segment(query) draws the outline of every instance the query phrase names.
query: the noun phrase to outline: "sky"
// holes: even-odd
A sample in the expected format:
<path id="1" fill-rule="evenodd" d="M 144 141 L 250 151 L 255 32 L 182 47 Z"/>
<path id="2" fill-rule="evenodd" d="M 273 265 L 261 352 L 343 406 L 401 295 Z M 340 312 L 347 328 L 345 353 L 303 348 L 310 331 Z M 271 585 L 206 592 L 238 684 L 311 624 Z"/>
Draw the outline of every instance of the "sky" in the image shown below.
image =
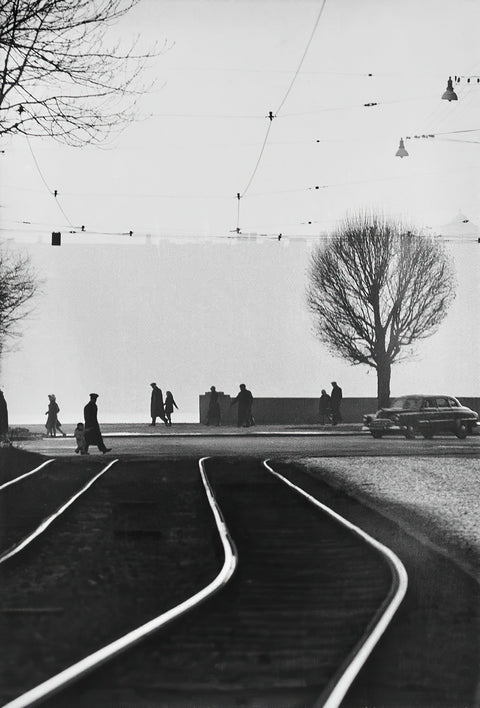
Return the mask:
<path id="1" fill-rule="evenodd" d="M 367 209 L 443 236 L 457 274 L 457 296 L 438 334 L 418 345 L 416 359 L 393 368 L 392 395 L 420 391 L 480 397 L 477 365 L 480 353 L 479 312 L 480 136 L 480 61 L 477 56 L 480 3 L 468 0 L 361 0 L 144 0 L 111 31 L 111 37 L 129 43 L 137 34 L 142 47 L 160 46 L 144 77 L 156 86 L 138 101 L 138 119 L 105 145 L 71 149 L 47 139 L 9 138 L 0 147 L 0 234 L 10 248 L 27 251 L 42 282 L 41 293 L 15 350 L 3 355 L 0 378 L 13 423 L 42 422 L 49 392 L 56 394 L 65 422 L 76 423 L 91 391 L 99 392 L 99 420 L 148 422 L 150 381 L 172 391 L 180 408 L 173 420 L 187 421 L 198 419 L 198 395 L 213 386 L 233 395 L 244 381 L 256 396 L 316 396 L 334 380 L 340 381 L 346 396 L 376 396 L 376 372 L 335 359 L 315 340 L 305 302 L 306 273 L 311 251 L 347 215 Z M 449 76 L 459 75 L 458 102 L 440 100 Z M 50 233 L 62 231 L 62 247 L 50 246 Z M 401 159 L 394 155 L 403 136 L 409 156 Z M 86 233 L 68 233 L 85 224 Z"/>

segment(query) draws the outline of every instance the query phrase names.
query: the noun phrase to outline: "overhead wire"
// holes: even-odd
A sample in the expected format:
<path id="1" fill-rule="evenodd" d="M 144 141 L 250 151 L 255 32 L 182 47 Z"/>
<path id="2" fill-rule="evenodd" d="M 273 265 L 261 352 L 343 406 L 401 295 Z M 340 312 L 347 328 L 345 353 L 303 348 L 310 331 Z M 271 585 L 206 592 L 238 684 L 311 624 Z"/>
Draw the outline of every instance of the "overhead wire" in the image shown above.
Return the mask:
<path id="1" fill-rule="evenodd" d="M 268 116 L 269 122 L 262 145 L 253 170 L 247 183 L 243 191 L 240 195 L 238 199 L 237 232 L 239 231 L 240 209 L 240 199 L 244 198 L 249 189 L 258 170 L 266 147 L 274 118 L 276 118 L 282 109 L 295 83 L 312 42 L 324 10 L 326 4 L 326 0 L 322 0 L 320 8 L 311 33 L 299 63 L 295 71 L 291 81 L 279 104 L 274 114 L 271 110 Z"/>
<path id="2" fill-rule="evenodd" d="M 237 194 L 237 231 L 239 231 L 240 213 L 240 201 L 248 192 L 250 196 L 261 196 L 261 194 L 251 194 L 250 189 L 259 168 L 269 140 L 273 119 L 313 114 L 319 112 L 334 110 L 347 110 L 360 107 L 370 107 L 393 103 L 400 103 L 406 100 L 418 100 L 416 99 L 409 99 L 368 103 L 362 105 L 324 108 L 313 112 L 293 114 L 283 114 L 283 108 L 298 78 L 316 32 L 326 5 L 326 0 L 322 0 L 316 19 L 300 60 L 294 72 L 291 80 L 275 112 L 270 112 L 268 126 L 255 164 L 243 192 Z M 156 114 L 152 114 L 160 117 L 213 118 L 259 118 L 259 115 L 230 115 Z M 184 195 L 135 195 L 129 194 L 129 196 L 149 196 L 158 198 L 185 199 L 189 198 L 210 199 L 232 199 L 232 196 Z M 475 128 L 453 131 L 435 132 L 435 136 L 440 140 L 478 144 L 478 141 L 439 137 L 462 133 L 474 132 L 480 129 Z M 298 192 L 308 190 L 321 189 L 359 183 L 357 180 L 343 183 L 325 185 L 292 190 L 281 190 L 270 194 Z M 53 194 L 42 172 L 29 140 L 26 135 L 31 154 L 38 172 L 49 193 Z M 442 121 L 449 115 L 448 107 L 443 100 L 440 105 L 428 116 L 433 118 L 433 113 L 441 113 Z M 70 226 L 75 228 L 65 212 L 55 193 L 55 200 L 60 211 Z M 336 72 L 336 75 L 374 76 L 373 73 L 358 73 Z M 473 84 L 468 84 L 464 94 L 465 99 L 472 96 Z M 334 72 L 319 72 L 311 71 L 304 73 L 319 74 L 334 74 Z M 389 178 L 376 178 L 372 180 L 363 180 L 362 183 Z M 375 75 L 387 76 L 392 74 L 380 74 L 377 71 Z M 277 73 L 291 73 L 279 69 Z"/>
<path id="3" fill-rule="evenodd" d="M 69 218 L 62 207 L 57 197 L 57 191 L 51 189 L 46 180 L 43 174 L 33 150 L 27 134 L 26 136 L 27 142 L 35 165 L 38 172 L 48 192 L 53 196 L 58 207 L 64 217 L 72 228 L 74 228 Z"/>

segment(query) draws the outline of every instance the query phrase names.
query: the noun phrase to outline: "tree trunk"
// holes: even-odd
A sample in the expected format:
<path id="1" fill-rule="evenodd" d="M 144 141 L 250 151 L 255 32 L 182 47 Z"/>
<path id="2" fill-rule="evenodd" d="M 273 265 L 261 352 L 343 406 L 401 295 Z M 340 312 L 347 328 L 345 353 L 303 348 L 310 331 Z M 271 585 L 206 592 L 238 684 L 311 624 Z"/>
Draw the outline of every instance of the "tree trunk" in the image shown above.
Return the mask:
<path id="1" fill-rule="evenodd" d="M 389 361 L 385 361 L 377 364 L 377 402 L 378 408 L 388 407 L 390 400 L 390 388 L 391 368 L 391 364 Z"/>

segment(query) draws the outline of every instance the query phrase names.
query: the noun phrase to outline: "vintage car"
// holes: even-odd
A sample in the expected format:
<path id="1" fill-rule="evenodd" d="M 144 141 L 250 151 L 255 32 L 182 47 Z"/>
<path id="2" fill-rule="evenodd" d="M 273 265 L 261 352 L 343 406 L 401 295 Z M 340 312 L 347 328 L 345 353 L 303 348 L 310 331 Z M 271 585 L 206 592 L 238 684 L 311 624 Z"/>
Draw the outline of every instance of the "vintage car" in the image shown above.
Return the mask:
<path id="1" fill-rule="evenodd" d="M 364 425 L 371 433 L 374 438 L 380 438 L 384 435 L 395 434 L 403 435 L 408 439 L 413 439 L 418 434 L 422 434 L 424 438 L 431 439 L 436 433 L 451 432 L 462 440 L 476 428 L 479 416 L 476 412 L 462 405 L 455 397 L 446 395 L 409 395 L 396 398 L 388 408 L 382 408 L 373 416 L 368 414 L 364 416 Z"/>

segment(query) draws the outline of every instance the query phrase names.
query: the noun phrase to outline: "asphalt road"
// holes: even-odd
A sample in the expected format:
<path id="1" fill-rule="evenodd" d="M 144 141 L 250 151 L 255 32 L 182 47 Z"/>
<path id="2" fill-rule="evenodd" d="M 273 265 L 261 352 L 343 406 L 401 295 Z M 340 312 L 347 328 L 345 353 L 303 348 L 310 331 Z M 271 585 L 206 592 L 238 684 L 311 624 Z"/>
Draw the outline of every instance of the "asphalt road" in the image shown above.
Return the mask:
<path id="1" fill-rule="evenodd" d="M 181 457 L 204 456 L 252 456 L 256 457 L 285 456 L 317 457 L 326 456 L 427 456 L 440 457 L 445 455 L 478 458 L 480 453 L 480 436 L 473 436 L 461 441 L 452 435 L 426 440 L 421 439 L 409 440 L 398 437 L 392 437 L 375 440 L 367 433 L 354 432 L 324 433 L 281 432 L 277 434 L 257 429 L 255 433 L 228 435 L 207 434 L 203 432 L 199 434 L 128 436 L 124 433 L 118 434 L 110 433 L 104 434 L 105 444 L 113 449 L 105 458 L 113 456 Z M 48 456 L 74 455 L 75 441 L 71 436 L 23 441 L 19 444 L 22 449 Z M 91 455 L 102 456 L 96 447 L 90 447 Z"/>

